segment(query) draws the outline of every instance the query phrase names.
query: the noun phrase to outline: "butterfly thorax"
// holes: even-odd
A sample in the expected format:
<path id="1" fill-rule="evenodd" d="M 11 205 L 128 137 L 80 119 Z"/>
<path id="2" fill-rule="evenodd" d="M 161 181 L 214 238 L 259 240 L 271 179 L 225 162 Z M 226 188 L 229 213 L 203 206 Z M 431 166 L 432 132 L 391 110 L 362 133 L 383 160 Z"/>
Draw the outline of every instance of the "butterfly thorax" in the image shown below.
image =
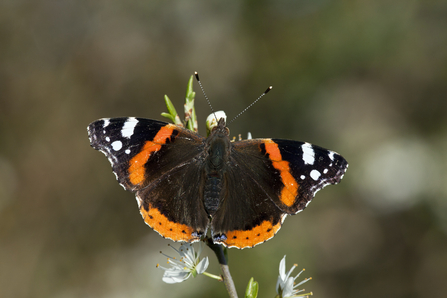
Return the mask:
<path id="1" fill-rule="evenodd" d="M 229 137 L 229 130 L 225 127 L 225 123 L 224 119 L 220 119 L 217 125 L 212 131 L 206 142 L 206 150 L 207 155 L 205 159 L 204 175 L 205 179 L 204 190 L 204 205 L 208 214 L 212 216 L 217 210 L 219 206 L 222 188 L 223 176 L 225 172 L 225 166 L 228 161 L 231 143 Z"/>

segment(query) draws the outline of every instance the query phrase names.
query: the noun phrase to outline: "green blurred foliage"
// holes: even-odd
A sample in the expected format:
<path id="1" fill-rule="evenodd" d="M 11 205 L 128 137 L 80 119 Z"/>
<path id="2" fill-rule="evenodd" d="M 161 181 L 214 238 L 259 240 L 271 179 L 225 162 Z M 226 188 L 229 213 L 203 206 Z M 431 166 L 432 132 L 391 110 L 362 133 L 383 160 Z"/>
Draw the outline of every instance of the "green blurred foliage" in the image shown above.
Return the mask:
<path id="1" fill-rule="evenodd" d="M 229 249 L 229 263 L 238 291 L 242 295 L 250 276 L 259 282 L 260 297 L 274 297 L 279 260 L 286 254 L 291 262 L 299 263 L 313 279 L 305 287 L 317 297 L 444 297 L 447 290 L 447 154 L 447 2 L 438 0 L 420 1 L 349 0 L 343 1 L 306 0 L 234 1 L 6 1 L 0 3 L 0 222 L 0 297 L 187 297 L 226 297 L 224 285 L 201 276 L 178 285 L 161 284 L 162 271 L 154 267 L 163 260 L 159 250 L 166 250 L 168 242 L 143 224 L 132 194 L 124 191 L 115 180 L 107 160 L 89 146 L 86 129 L 89 123 L 101 117 L 136 116 L 163 120 L 160 113 L 165 111 L 163 96 L 167 93 L 178 110 L 183 103 L 186 81 L 197 70 L 215 110 L 224 109 L 230 119 L 249 104 L 270 85 L 275 86 L 271 92 L 230 126 L 233 135 L 250 131 L 254 137 L 287 138 L 311 142 L 340 152 L 351 164 L 342 184 L 322 190 L 305 211 L 287 219 L 275 238 L 252 249 Z M 200 132 L 204 133 L 204 121 L 210 110 L 201 94 L 197 93 L 195 103 Z M 209 272 L 218 273 L 218 266 L 213 260 Z"/>

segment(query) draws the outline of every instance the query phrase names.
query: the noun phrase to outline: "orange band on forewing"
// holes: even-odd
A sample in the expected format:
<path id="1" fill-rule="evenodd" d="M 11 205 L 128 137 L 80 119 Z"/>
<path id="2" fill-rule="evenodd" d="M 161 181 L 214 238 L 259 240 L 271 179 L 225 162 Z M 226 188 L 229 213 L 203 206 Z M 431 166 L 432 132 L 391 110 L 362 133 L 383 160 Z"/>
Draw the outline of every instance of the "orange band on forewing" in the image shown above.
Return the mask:
<path id="1" fill-rule="evenodd" d="M 268 139 L 264 141 L 265 147 L 266 152 L 269 154 L 269 158 L 273 161 L 281 161 L 282 159 L 282 157 L 279 149 L 277 144 L 273 141 L 270 139 Z"/>
<path id="2" fill-rule="evenodd" d="M 229 247 L 235 246 L 239 248 L 252 247 L 257 244 L 262 243 L 273 237 L 278 230 L 282 227 L 279 221 L 274 227 L 270 221 L 264 221 L 259 225 L 250 230 L 244 231 L 230 231 L 225 233 L 227 239 L 223 242 Z"/>
<path id="3" fill-rule="evenodd" d="M 168 124 L 160 129 L 152 141 L 147 141 L 140 152 L 130 160 L 128 169 L 130 182 L 134 185 L 141 183 L 145 178 L 145 170 L 144 166 L 151 156 L 152 153 L 160 150 L 162 145 L 166 143 L 166 139 L 169 139 L 171 136 L 175 127 L 174 125 Z"/>
<path id="4" fill-rule="evenodd" d="M 165 144 L 166 143 L 166 139 L 169 139 L 171 136 L 176 126 L 172 124 L 169 124 L 161 128 L 154 138 L 153 141 L 155 143 L 161 144 Z"/>
<path id="5" fill-rule="evenodd" d="M 293 205 L 298 194 L 299 185 L 295 179 L 292 175 L 290 171 L 289 162 L 283 160 L 279 149 L 277 144 L 269 139 L 264 141 L 266 153 L 268 153 L 271 161 L 274 168 L 280 171 L 281 179 L 284 185 L 283 189 L 281 191 L 280 201 L 289 207 Z"/>
<path id="6" fill-rule="evenodd" d="M 189 241 L 199 238 L 192 236 L 193 229 L 183 224 L 179 224 L 168 220 L 167 217 L 160 213 L 158 209 L 152 208 L 149 204 L 149 209 L 147 212 L 142 205 L 140 212 L 146 224 L 148 225 L 164 237 L 171 239 L 175 241 Z"/>
<path id="7" fill-rule="evenodd" d="M 129 179 L 132 184 L 136 185 L 140 183 L 144 180 L 145 176 L 145 170 L 144 166 L 150 157 L 152 153 L 157 151 L 161 149 L 161 145 L 156 144 L 150 141 L 147 141 L 144 146 L 141 152 L 132 158 L 129 163 L 130 165 L 128 170 L 129 174 Z"/>
<path id="8" fill-rule="evenodd" d="M 281 178 L 284 185 L 284 186 L 281 192 L 281 200 L 285 205 L 289 207 L 293 205 L 297 196 L 298 192 L 298 189 L 299 185 L 291 174 L 290 169 L 288 165 L 289 163 L 285 161 L 280 161 L 282 162 L 274 162 L 273 165 L 275 168 L 279 170 L 279 167 L 283 167 L 282 163 L 286 163 L 287 165 L 287 170 L 281 170 Z"/>

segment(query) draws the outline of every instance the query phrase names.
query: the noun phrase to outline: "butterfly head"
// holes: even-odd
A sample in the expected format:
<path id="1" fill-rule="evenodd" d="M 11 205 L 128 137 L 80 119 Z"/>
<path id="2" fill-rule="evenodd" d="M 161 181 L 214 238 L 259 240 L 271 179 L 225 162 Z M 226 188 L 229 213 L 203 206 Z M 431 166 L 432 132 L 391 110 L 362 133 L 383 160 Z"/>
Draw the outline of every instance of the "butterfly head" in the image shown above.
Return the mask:
<path id="1" fill-rule="evenodd" d="M 212 129 L 212 134 L 224 136 L 229 136 L 229 130 L 226 126 L 226 119 L 222 117 L 218 121 L 217 126 L 214 126 Z"/>

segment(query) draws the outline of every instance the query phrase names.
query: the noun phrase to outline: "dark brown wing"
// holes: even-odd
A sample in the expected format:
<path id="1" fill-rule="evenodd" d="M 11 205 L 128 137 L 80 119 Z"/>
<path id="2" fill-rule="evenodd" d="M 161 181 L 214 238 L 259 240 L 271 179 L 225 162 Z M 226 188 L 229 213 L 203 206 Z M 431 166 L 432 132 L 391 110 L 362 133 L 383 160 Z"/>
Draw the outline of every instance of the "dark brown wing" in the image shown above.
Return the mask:
<path id="1" fill-rule="evenodd" d="M 335 184 L 339 182 L 347 168 L 347 162 L 337 153 L 306 143 L 286 140 L 268 139 L 257 139 L 233 143 L 229 164 L 225 171 L 224 180 L 224 187 L 221 197 L 221 205 L 212 220 L 211 226 L 214 240 L 227 246 L 240 248 L 251 247 L 272 238 L 279 229 L 287 214 L 295 214 L 304 209 L 314 196 L 317 191 L 329 184 Z"/>
<path id="2" fill-rule="evenodd" d="M 109 160 L 119 183 L 126 189 L 135 192 L 141 213 L 146 223 L 164 237 L 177 241 L 198 241 L 201 235 L 205 233 L 209 222 L 208 216 L 203 206 L 202 194 L 199 189 L 201 168 L 203 164 L 203 158 L 204 138 L 188 130 L 175 125 L 153 120 L 140 118 L 113 118 L 98 120 L 90 124 L 88 128 L 91 146 L 105 154 Z"/>

